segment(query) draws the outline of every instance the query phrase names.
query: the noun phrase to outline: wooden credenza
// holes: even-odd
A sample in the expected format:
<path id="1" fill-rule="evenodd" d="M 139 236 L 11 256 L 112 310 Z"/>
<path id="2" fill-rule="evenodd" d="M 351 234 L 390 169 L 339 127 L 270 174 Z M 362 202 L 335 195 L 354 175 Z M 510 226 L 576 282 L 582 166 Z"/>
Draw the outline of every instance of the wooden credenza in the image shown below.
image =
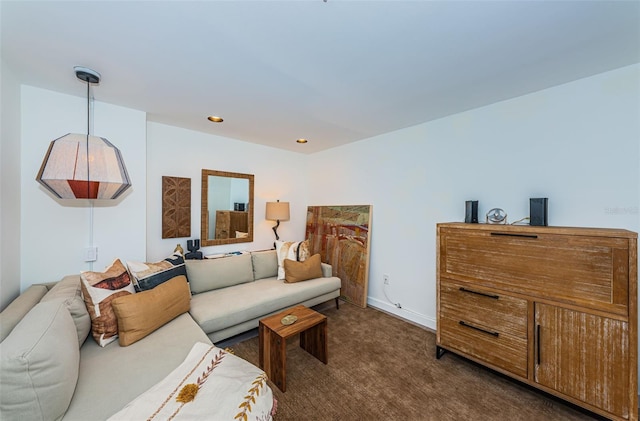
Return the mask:
<path id="1" fill-rule="evenodd" d="M 637 251 L 637 233 L 619 229 L 545 227 L 453 223 L 437 224 L 437 355 L 438 359 L 448 350 L 599 414 L 615 420 L 638 420 Z"/>
<path id="2" fill-rule="evenodd" d="M 215 239 L 225 239 L 236 238 L 236 232 L 248 233 L 248 212 L 243 211 L 216 210 Z"/>

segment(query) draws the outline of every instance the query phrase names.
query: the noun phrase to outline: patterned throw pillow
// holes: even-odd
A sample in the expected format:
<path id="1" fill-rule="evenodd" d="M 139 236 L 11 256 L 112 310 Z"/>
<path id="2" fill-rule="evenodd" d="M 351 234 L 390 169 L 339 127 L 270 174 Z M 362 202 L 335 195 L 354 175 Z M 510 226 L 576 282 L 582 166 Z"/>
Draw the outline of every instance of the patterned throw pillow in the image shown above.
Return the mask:
<path id="1" fill-rule="evenodd" d="M 153 263 L 127 262 L 127 265 L 134 279 L 135 287 L 137 291 L 142 291 L 149 290 L 177 276 L 182 275 L 187 276 L 184 258 L 180 252 L 174 252 L 172 255 L 159 262 Z"/>
<path id="2" fill-rule="evenodd" d="M 127 270 L 120 260 L 116 259 L 104 272 L 91 272 L 89 271 L 81 272 L 82 287 L 82 291 L 86 307 L 91 318 L 92 332 L 93 337 L 99 345 L 103 347 L 112 342 L 117 338 L 118 328 L 117 319 L 111 305 L 111 301 L 118 297 L 135 293 L 134 287 Z"/>
<path id="3" fill-rule="evenodd" d="M 310 256 L 309 245 L 307 240 L 299 242 L 290 242 L 276 241 L 276 249 L 278 260 L 278 274 L 277 279 L 281 280 L 285 279 L 284 259 L 288 259 L 301 262 L 306 260 Z"/>

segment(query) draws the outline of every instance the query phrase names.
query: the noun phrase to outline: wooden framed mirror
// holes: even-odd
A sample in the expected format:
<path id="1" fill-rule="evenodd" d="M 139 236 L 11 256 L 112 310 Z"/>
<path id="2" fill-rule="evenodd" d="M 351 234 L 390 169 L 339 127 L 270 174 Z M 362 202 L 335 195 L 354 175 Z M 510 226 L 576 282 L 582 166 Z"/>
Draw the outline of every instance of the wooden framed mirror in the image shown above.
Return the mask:
<path id="1" fill-rule="evenodd" d="M 201 206 L 201 246 L 209 246 L 248 242 L 253 242 L 254 175 L 202 169 Z"/>

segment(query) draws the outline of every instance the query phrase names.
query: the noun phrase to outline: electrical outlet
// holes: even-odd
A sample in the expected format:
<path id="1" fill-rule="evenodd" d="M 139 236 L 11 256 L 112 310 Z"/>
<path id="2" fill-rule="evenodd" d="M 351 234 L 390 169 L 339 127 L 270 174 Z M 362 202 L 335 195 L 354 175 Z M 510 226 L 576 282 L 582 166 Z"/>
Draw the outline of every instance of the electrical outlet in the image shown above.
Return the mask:
<path id="1" fill-rule="evenodd" d="M 383 280 L 385 285 L 389 285 L 390 283 L 390 279 L 388 274 L 383 274 Z"/>

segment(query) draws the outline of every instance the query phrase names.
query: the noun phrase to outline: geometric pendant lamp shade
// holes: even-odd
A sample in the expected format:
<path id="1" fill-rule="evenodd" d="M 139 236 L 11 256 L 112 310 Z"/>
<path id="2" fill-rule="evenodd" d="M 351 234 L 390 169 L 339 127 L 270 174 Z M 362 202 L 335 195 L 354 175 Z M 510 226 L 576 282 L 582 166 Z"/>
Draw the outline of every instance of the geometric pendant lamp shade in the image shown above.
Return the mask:
<path id="1" fill-rule="evenodd" d="M 41 184 L 57 197 L 63 199 L 115 199 L 130 187 L 131 183 L 120 151 L 106 139 L 100 137 L 81 134 L 70 133 L 51 142 L 36 179 Z"/>
<path id="2" fill-rule="evenodd" d="M 63 199 L 115 199 L 130 187 L 131 183 L 120 151 L 106 139 L 90 135 L 90 84 L 99 84 L 101 76 L 95 70 L 75 65 L 74 70 L 77 78 L 87 84 L 87 134 L 70 133 L 51 142 L 37 176 L 36 180 L 57 197 Z"/>

